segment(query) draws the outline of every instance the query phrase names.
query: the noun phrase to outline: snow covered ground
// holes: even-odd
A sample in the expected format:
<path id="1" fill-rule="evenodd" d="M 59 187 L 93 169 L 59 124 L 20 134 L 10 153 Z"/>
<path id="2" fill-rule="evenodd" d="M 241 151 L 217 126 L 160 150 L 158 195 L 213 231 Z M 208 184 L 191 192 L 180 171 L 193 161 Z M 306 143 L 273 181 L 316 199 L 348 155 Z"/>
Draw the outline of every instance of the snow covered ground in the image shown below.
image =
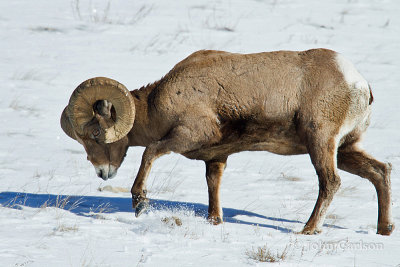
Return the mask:
<path id="1" fill-rule="evenodd" d="M 148 183 L 149 195 L 154 209 L 138 218 L 133 215 L 129 190 L 138 169 L 143 148 L 131 148 L 116 178 L 105 182 L 97 177 L 80 144 L 68 138 L 59 127 L 59 117 L 73 89 L 85 79 L 96 76 L 107 76 L 122 82 L 131 90 L 156 80 L 169 71 L 174 64 L 198 49 L 218 49 L 245 53 L 285 49 L 296 50 L 324 47 L 339 51 L 352 61 L 371 84 L 375 96 L 372 123 L 365 137 L 364 147 L 380 160 L 392 162 L 393 217 L 398 226 L 400 219 L 400 146 L 399 121 L 400 3 L 395 0 L 312 0 L 182 1 L 138 0 L 134 1 L 112 0 L 35 0 L 0 1 L 0 239 L 0 266 L 263 266 L 255 254 L 270 251 L 280 266 L 400 266 L 400 233 L 398 229 L 389 237 L 376 235 L 377 201 L 373 186 L 365 180 L 341 171 L 342 185 L 329 210 L 323 233 L 315 236 L 298 235 L 313 209 L 318 189 L 317 178 L 308 156 L 283 157 L 264 152 L 247 152 L 230 156 L 223 180 L 221 194 L 225 217 L 224 225 L 214 226 L 208 224 L 205 217 L 208 203 L 204 163 L 190 160 L 178 155 L 167 155 L 156 161 Z"/>

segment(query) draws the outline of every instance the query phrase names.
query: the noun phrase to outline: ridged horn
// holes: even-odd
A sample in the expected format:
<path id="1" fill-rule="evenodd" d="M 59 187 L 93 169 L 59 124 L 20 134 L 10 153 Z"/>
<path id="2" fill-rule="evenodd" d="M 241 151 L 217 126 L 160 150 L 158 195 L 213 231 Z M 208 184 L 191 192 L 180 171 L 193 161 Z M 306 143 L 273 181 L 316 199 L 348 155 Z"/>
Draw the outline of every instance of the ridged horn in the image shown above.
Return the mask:
<path id="1" fill-rule="evenodd" d="M 115 124 L 109 128 L 103 129 L 104 133 L 103 139 L 105 143 L 110 143 L 115 142 L 126 136 L 131 129 L 135 118 L 135 107 L 133 98 L 130 93 L 130 92 L 125 86 L 114 80 L 103 77 L 97 77 L 85 81 L 76 88 L 72 94 L 67 107 L 67 114 L 73 128 L 78 134 L 83 135 L 84 126 L 95 116 L 93 107 L 96 102 L 100 100 L 106 100 L 112 103 L 116 114 Z"/>
<path id="2" fill-rule="evenodd" d="M 68 117 L 67 110 L 68 107 L 66 107 L 63 111 L 60 119 L 60 123 L 62 128 L 65 133 L 66 134 L 71 138 L 75 140 L 76 140 L 75 134 L 73 131 L 73 129 Z"/>

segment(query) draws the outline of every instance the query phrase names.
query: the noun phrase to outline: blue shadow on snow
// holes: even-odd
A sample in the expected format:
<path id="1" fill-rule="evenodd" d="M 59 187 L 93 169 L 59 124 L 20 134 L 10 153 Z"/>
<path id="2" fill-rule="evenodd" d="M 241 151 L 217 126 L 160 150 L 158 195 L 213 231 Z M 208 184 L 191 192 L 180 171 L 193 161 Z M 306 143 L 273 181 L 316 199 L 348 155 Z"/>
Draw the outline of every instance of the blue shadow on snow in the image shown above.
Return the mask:
<path id="1" fill-rule="evenodd" d="M 131 198 L 111 197 L 88 196 L 41 194 L 37 194 L 17 192 L 0 192 L 0 205 L 11 208 L 19 209 L 23 206 L 34 208 L 49 207 L 55 207 L 66 210 L 80 216 L 92 217 L 94 213 L 102 212 L 103 213 L 130 212 L 134 217 Z M 293 232 L 293 230 L 283 227 L 269 224 L 260 224 L 237 219 L 235 217 L 240 215 L 259 218 L 271 221 L 303 224 L 303 222 L 296 220 L 290 220 L 281 218 L 269 217 L 248 211 L 229 208 L 223 208 L 224 218 L 224 222 L 248 225 L 256 225 L 260 227 L 264 227 L 274 229 L 286 233 Z M 154 199 L 150 199 L 151 210 L 167 210 L 182 209 L 194 211 L 196 216 L 207 217 L 208 206 L 203 204 L 186 202 L 170 201 Z M 343 229 L 342 227 L 331 225 L 324 225 L 324 226 Z"/>

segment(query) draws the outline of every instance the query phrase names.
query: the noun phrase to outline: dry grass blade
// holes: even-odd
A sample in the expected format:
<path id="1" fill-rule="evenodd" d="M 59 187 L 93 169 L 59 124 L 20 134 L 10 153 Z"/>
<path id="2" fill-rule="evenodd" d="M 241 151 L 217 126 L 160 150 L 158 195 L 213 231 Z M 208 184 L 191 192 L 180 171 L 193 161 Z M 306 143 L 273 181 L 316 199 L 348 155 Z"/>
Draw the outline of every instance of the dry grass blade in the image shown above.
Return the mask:
<path id="1" fill-rule="evenodd" d="M 284 261 L 287 257 L 289 251 L 289 247 L 287 245 L 282 252 L 276 251 L 276 253 L 273 253 L 266 245 L 262 247 L 252 248 L 252 250 L 248 250 L 247 249 L 246 254 L 250 259 L 261 262 L 277 262 Z"/>

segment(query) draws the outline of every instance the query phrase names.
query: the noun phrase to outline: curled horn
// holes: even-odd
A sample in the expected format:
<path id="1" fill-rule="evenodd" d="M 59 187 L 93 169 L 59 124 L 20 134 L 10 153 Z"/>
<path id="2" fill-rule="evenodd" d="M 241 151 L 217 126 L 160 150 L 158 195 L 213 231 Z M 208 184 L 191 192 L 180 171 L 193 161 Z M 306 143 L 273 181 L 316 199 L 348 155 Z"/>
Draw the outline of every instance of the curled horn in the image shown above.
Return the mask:
<path id="1" fill-rule="evenodd" d="M 116 142 L 125 136 L 132 128 L 135 117 L 135 107 L 133 98 L 128 90 L 125 86 L 114 80 L 102 77 L 97 77 L 85 81 L 76 88 L 72 94 L 68 105 L 64 111 L 61 120 L 61 124 L 66 134 L 70 136 L 67 130 L 69 130 L 67 122 L 63 124 L 63 116 L 67 117 L 73 130 L 79 135 L 84 135 L 84 126 L 92 120 L 95 115 L 93 107 L 96 102 L 100 100 L 106 100 L 112 103 L 115 110 L 116 116 L 114 125 L 108 128 L 103 127 L 102 139 L 107 143 Z"/>
<path id="2" fill-rule="evenodd" d="M 67 107 L 63 110 L 62 115 L 60 121 L 61 126 L 64 132 L 71 138 L 76 140 L 76 137 L 71 124 L 68 117 L 67 111 Z"/>

